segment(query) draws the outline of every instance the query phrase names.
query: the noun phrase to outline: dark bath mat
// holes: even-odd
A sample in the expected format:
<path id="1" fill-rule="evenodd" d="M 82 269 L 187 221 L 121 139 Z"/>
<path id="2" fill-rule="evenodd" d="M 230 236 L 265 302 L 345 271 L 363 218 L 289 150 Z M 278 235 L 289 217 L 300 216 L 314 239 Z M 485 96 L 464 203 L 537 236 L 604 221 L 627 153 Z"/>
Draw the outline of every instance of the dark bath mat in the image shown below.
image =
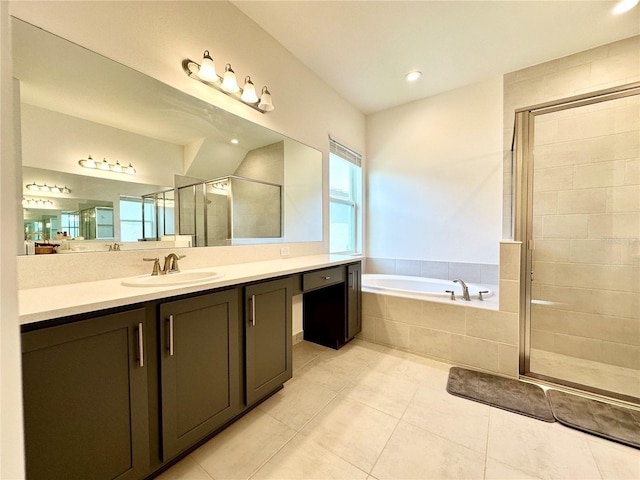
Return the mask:
<path id="1" fill-rule="evenodd" d="M 640 449 L 640 412 L 591 399 L 551 389 L 547 393 L 555 418 L 564 425 L 631 446 Z"/>
<path id="2" fill-rule="evenodd" d="M 457 367 L 451 367 L 446 390 L 451 394 L 531 417 L 548 422 L 554 422 L 555 420 L 548 400 L 543 389 L 535 385 L 508 378 L 498 376 Z"/>

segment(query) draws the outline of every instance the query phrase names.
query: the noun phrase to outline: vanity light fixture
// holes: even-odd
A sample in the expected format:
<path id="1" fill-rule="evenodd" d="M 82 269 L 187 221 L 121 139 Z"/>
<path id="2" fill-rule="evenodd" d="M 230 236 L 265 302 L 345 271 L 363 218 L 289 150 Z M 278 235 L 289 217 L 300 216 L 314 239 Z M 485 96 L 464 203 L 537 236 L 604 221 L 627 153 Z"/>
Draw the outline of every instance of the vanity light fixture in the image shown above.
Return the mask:
<path id="1" fill-rule="evenodd" d="M 54 193 L 69 194 L 71 193 L 70 189 L 66 186 L 61 188 L 56 184 L 52 187 L 46 184 L 40 185 L 34 182 L 25 186 L 26 190 L 34 191 Z"/>
<path id="2" fill-rule="evenodd" d="M 87 159 L 81 159 L 78 161 L 79 165 L 85 168 L 102 170 L 103 171 L 110 171 L 118 173 L 124 173 L 132 175 L 136 173 L 135 169 L 130 162 L 127 167 L 123 167 L 117 160 L 115 164 L 108 163 L 105 157 L 102 162 L 97 162 L 89 155 Z"/>
<path id="3" fill-rule="evenodd" d="M 246 76 L 243 88 L 239 86 L 235 73 L 230 64 L 226 64 L 222 79 L 216 72 L 214 60 L 211 56 L 209 51 L 205 50 L 200 64 L 189 59 L 182 60 L 182 66 L 184 71 L 189 77 L 199 81 L 224 93 L 263 113 L 274 110 L 270 92 L 265 85 L 262 90 L 260 97 L 256 94 L 255 86 L 251 80 L 250 76 Z"/>
<path id="4" fill-rule="evenodd" d="M 239 144 L 239 140 L 235 138 L 234 138 L 230 140 L 230 144 L 231 143 L 235 145 Z"/>
<path id="5" fill-rule="evenodd" d="M 613 10 L 614 15 L 615 14 L 621 14 L 626 12 L 630 10 L 636 6 L 639 2 L 639 0 L 620 0 L 615 6 Z"/>
<path id="6" fill-rule="evenodd" d="M 23 198 L 22 203 L 23 207 L 28 207 L 41 206 L 48 207 L 53 206 L 53 202 L 51 200 L 45 199 L 47 200 L 37 199 L 39 200 L 33 199 L 29 199 Z"/>

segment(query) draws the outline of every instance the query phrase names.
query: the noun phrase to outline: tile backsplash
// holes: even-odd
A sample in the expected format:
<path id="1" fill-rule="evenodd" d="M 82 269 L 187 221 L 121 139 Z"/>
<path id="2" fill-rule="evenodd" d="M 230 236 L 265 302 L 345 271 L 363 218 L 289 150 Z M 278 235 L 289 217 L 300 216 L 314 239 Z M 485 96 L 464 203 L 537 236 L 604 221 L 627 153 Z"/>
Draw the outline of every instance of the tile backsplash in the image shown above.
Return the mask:
<path id="1" fill-rule="evenodd" d="M 385 274 L 415 276 L 451 280 L 462 278 L 465 282 L 478 283 L 488 285 L 499 285 L 499 266 L 494 264 L 466 263 L 387 258 L 366 257 L 364 271 L 371 274 Z"/>

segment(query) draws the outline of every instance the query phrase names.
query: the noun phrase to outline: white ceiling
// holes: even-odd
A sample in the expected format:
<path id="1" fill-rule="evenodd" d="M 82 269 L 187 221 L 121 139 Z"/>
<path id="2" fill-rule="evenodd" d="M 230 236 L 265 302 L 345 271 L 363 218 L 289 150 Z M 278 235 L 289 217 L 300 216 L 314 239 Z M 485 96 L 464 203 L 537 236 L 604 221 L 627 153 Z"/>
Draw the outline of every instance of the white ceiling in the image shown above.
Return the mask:
<path id="1" fill-rule="evenodd" d="M 489 78 L 635 35 L 640 34 L 640 5 L 623 15 L 611 15 L 615 1 L 581 0 L 459 1 L 255 1 L 235 0 L 234 4 L 264 29 L 336 91 L 365 114 L 372 113 Z M 408 84 L 403 75 L 414 68 L 425 74 L 418 82 Z"/>

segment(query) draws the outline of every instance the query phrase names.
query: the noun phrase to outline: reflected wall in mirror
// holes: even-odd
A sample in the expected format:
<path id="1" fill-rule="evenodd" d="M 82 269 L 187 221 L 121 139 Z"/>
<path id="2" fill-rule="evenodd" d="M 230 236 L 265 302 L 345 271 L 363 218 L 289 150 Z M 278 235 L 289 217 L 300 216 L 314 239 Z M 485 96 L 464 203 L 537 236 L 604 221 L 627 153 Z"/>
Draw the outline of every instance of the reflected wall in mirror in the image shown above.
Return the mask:
<path id="1" fill-rule="evenodd" d="M 18 19 L 12 18 L 14 76 L 19 80 L 20 118 L 22 138 L 23 192 L 25 200 L 51 200 L 52 206 L 27 205 L 24 210 L 25 235 L 39 241 L 39 228 L 49 237 L 66 240 L 69 251 L 104 250 L 123 243 L 122 249 L 183 246 L 186 237 L 192 246 L 315 241 L 322 241 L 322 156 L 321 152 L 183 93 L 156 80 Z M 209 195 L 199 196 L 197 201 L 224 204 L 226 209 L 212 207 L 193 219 L 200 232 L 180 221 L 178 188 L 223 177 L 239 177 L 280 186 L 279 212 L 266 208 L 261 197 L 237 187 L 234 194 L 235 210 L 230 209 L 231 196 Z M 96 162 L 120 163 L 124 168 L 130 164 L 137 170 L 134 175 L 81 167 L 78 161 L 91 155 Z M 72 192 L 66 195 L 25 190 L 30 182 L 68 187 Z M 112 206 L 112 226 L 91 223 L 91 210 L 106 219 L 109 202 Z M 84 243 L 70 239 L 84 236 Z M 83 209 L 88 221 L 81 221 Z M 240 227 L 253 226 L 241 232 Z"/>

